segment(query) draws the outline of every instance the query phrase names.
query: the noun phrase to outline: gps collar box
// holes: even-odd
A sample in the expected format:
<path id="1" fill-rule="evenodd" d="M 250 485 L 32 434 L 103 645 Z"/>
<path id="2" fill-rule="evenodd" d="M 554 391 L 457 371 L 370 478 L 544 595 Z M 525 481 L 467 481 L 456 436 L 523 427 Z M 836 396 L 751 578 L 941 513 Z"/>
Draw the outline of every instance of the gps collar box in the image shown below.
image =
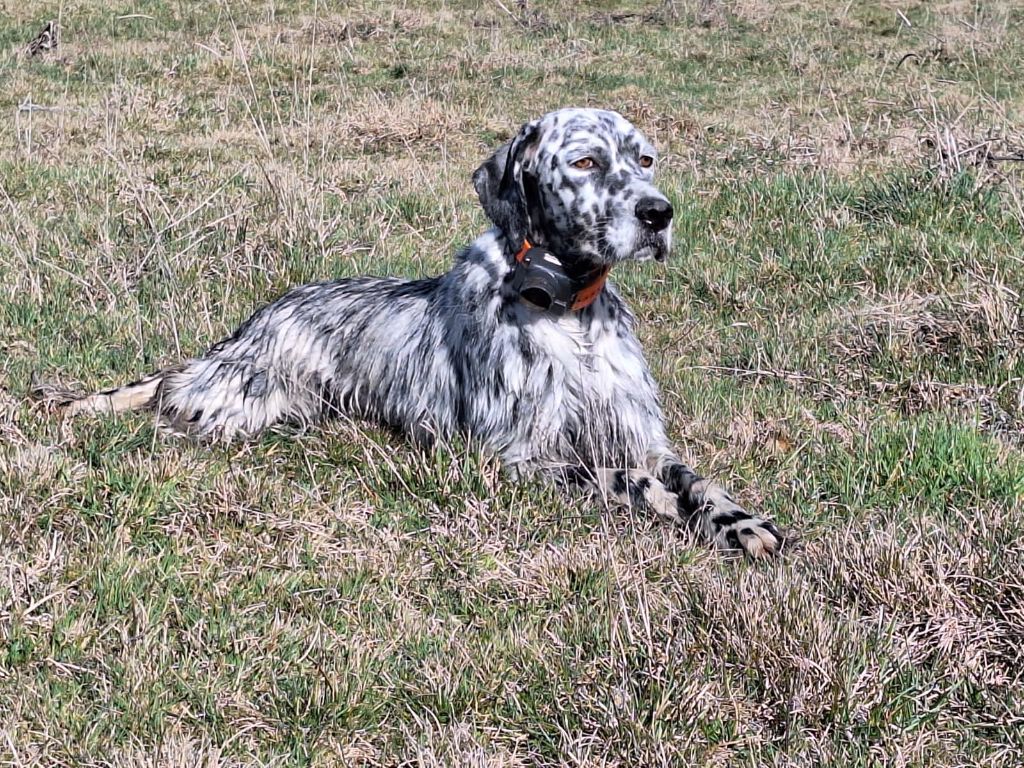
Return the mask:
<path id="1" fill-rule="evenodd" d="M 559 317 L 570 311 L 579 311 L 595 301 L 601 292 L 611 267 L 600 267 L 577 277 L 570 277 L 561 261 L 551 251 L 539 246 L 534 246 L 526 239 L 515 258 L 516 264 L 511 283 L 521 302 L 533 309 Z"/>

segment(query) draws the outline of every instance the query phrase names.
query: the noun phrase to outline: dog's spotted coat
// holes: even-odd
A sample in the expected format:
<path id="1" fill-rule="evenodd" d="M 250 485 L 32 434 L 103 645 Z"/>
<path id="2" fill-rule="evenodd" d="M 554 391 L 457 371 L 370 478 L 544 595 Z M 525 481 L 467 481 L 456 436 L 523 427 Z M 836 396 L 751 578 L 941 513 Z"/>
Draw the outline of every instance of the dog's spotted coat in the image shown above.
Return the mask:
<path id="1" fill-rule="evenodd" d="M 29 43 L 26 48 L 27 54 L 32 57 L 52 51 L 58 47 L 60 39 L 60 27 L 57 20 L 50 20 L 42 29 Z"/>
<path id="2" fill-rule="evenodd" d="M 611 111 L 564 108 L 531 122 L 474 173 L 473 181 L 484 209 L 496 226 L 459 253 L 450 272 L 430 279 L 362 278 L 336 280 L 298 287 L 256 313 L 233 334 L 202 356 L 120 388 L 68 402 L 69 412 L 111 412 L 150 407 L 172 429 L 224 438 L 253 435 L 280 421 L 307 422 L 335 413 L 384 422 L 423 442 L 461 432 L 496 454 L 516 473 L 540 474 L 567 485 L 585 484 L 622 503 L 649 509 L 660 517 L 687 524 L 723 550 L 741 551 L 755 557 L 778 552 L 784 539 L 774 524 L 742 510 L 722 487 L 706 481 L 679 460 L 666 438 L 658 391 L 633 331 L 634 317 L 610 283 L 587 308 L 556 318 L 523 305 L 509 287 L 515 254 L 526 237 L 558 254 L 568 271 L 582 271 L 627 260 L 666 258 L 670 247 L 672 206 L 652 183 L 655 149 L 625 118 Z"/>

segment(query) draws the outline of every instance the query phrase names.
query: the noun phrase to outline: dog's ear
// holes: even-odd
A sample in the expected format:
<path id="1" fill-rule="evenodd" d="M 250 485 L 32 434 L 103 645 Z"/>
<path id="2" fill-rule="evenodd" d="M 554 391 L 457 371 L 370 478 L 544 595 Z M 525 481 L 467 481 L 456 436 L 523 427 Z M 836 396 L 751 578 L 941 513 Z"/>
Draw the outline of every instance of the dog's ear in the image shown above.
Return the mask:
<path id="1" fill-rule="evenodd" d="M 484 211 L 496 226 L 502 230 L 509 242 L 518 247 L 529 234 L 530 219 L 522 184 L 523 165 L 530 159 L 537 145 L 539 131 L 537 121 L 525 125 L 514 139 L 500 148 L 473 173 L 473 183 Z"/>

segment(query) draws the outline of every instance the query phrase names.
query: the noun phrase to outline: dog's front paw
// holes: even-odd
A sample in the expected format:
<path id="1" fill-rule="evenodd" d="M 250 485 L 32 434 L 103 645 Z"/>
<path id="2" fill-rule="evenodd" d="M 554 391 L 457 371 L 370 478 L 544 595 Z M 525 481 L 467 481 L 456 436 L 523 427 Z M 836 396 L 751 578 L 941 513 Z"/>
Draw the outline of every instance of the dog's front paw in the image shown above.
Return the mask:
<path id="1" fill-rule="evenodd" d="M 705 520 L 708 536 L 719 550 L 733 554 L 742 553 L 753 559 L 767 557 L 781 552 L 785 542 L 785 538 L 781 531 L 771 522 L 749 513 L 736 504 L 726 491 L 719 486 L 711 485 L 704 491 Z"/>

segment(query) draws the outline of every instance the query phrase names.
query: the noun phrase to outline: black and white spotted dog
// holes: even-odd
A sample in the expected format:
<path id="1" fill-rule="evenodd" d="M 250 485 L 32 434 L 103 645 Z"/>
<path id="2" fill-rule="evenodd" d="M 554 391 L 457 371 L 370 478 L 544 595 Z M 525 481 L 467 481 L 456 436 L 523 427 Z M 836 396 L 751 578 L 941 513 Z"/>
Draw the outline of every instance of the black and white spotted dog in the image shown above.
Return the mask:
<path id="1" fill-rule="evenodd" d="M 300 286 L 257 312 L 234 333 L 203 356 L 120 388 L 66 402 L 68 412 L 114 412 L 139 408 L 155 409 L 164 424 L 176 430 L 218 437 L 251 436 L 280 421 L 307 422 L 332 413 L 378 420 L 424 442 L 460 432 L 496 454 L 516 473 L 539 474 L 560 483 L 585 484 L 612 499 L 691 526 L 719 547 L 757 557 L 780 551 L 784 538 L 772 523 L 743 511 L 723 488 L 702 478 L 678 459 L 666 437 L 657 388 L 633 331 L 634 317 L 605 276 L 612 265 L 628 260 L 665 259 L 670 249 L 672 206 L 652 183 L 656 152 L 638 130 L 616 112 L 565 108 L 528 123 L 473 174 L 482 207 L 495 225 L 459 254 L 450 272 L 424 280 L 360 277 Z M 553 297 L 529 292 L 546 278 Z"/>

